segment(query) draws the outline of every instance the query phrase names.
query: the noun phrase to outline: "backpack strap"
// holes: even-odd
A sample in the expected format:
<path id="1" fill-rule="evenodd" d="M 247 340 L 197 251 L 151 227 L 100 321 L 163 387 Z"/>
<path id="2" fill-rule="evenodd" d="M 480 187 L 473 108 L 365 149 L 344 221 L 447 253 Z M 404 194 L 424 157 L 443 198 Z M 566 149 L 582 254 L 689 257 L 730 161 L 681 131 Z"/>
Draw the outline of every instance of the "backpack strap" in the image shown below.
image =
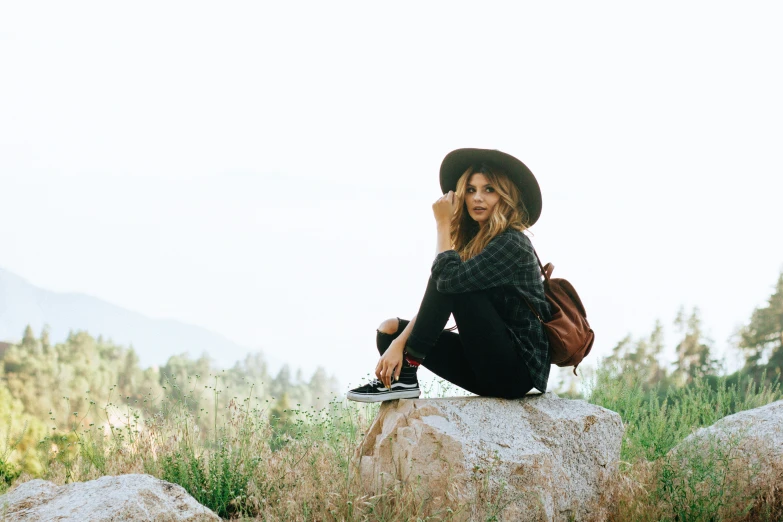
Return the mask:
<path id="1" fill-rule="evenodd" d="M 535 249 L 533 249 L 542 274 L 548 284 L 552 272 L 555 267 L 550 263 L 545 266 L 542 263 Z M 528 297 L 523 296 L 524 299 L 531 311 L 542 324 L 546 323 L 543 318 L 539 312 L 535 309 L 527 298 Z"/>
<path id="2" fill-rule="evenodd" d="M 534 247 L 534 254 L 536 258 L 540 268 L 541 268 L 542 274 L 544 274 L 544 266 L 541 261 Z"/>
<path id="3" fill-rule="evenodd" d="M 554 269 L 554 265 L 550 263 L 543 265 L 537 253 L 534 248 L 534 254 L 536 258 L 540 268 L 542 274 L 546 281 L 549 282 L 552 273 Z"/>

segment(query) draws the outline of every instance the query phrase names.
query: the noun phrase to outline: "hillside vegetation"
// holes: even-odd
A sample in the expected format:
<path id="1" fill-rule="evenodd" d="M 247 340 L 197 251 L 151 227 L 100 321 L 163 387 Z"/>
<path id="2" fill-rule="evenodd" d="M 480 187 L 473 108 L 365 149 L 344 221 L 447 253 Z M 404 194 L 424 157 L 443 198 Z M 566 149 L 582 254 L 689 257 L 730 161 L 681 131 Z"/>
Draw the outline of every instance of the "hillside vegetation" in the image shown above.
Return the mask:
<path id="1" fill-rule="evenodd" d="M 6 349 L 0 386 L 0 419 L 7 428 L 0 446 L 0 487 L 37 476 L 63 483 L 111 474 L 143 472 L 183 485 L 198 501 L 225 517 L 254 517 L 260 520 L 421 520 L 424 503 L 411 489 L 393 489 L 371 498 L 365 495 L 349 462 L 379 406 L 348 403 L 335 396 L 331 381 L 321 369 L 307 381 L 292 377 L 286 368 L 270 379 L 261 355 L 252 355 L 230 370 L 216 371 L 207 360 L 172 357 L 162 369 L 140 368 L 132 350 L 112 345 L 82 332 L 72 334 L 65 343 L 51 346 L 45 332 L 37 338 L 28 328 L 21 343 Z M 625 426 L 619 480 L 612 494 L 613 520 L 767 520 L 783 520 L 783 470 L 772 467 L 768 481 L 751 486 L 746 476 L 755 470 L 738 469 L 731 445 L 710 447 L 709 453 L 687 463 L 672 457 L 669 451 L 698 427 L 708 426 L 724 416 L 782 399 L 779 376 L 783 355 L 783 273 L 767 303 L 752 312 L 734 348 L 745 354 L 745 367 L 731 375 L 721 375 L 709 341 L 702 335 L 698 310 L 679 314 L 675 323 L 681 337 L 674 366 L 661 363 L 662 326 L 658 324 L 647 338 L 621 341 L 588 382 L 582 398 L 620 413 Z M 497 491 L 481 487 L 474 502 L 492 521 L 503 508 Z M 444 511 L 428 520 L 451 520 L 455 514 Z M 449 395 L 449 386 L 444 383 L 438 395 Z"/>

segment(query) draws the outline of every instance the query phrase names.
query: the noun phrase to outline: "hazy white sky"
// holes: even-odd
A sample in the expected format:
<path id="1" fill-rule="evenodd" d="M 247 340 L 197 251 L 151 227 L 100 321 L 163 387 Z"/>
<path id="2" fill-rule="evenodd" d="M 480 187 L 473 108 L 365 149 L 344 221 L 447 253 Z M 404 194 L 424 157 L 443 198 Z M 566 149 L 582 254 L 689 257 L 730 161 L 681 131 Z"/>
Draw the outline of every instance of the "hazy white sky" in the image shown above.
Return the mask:
<path id="1" fill-rule="evenodd" d="M 781 12 L 777 2 L 448 2 L 370 3 L 149 2 L 3 3 L 0 15 L 0 265 L 44 288 L 90 294 L 153 317 L 168 317 L 199 324 L 309 371 L 320 363 L 346 383 L 355 383 L 376 366 L 375 329 L 384 318 L 416 314 L 436 248 L 431 204 L 439 197 L 438 168 L 443 155 L 458 147 L 498 148 L 522 159 L 536 175 L 543 190 L 543 213 L 531 236 L 539 253 L 578 288 L 597 334 L 594 355 L 606 355 L 625 334 L 645 335 L 660 317 L 670 343 L 677 342 L 670 324 L 680 306 L 700 306 L 708 333 L 722 351 L 731 333 L 768 297 L 783 265 L 779 202 L 783 183 L 783 86 Z"/>

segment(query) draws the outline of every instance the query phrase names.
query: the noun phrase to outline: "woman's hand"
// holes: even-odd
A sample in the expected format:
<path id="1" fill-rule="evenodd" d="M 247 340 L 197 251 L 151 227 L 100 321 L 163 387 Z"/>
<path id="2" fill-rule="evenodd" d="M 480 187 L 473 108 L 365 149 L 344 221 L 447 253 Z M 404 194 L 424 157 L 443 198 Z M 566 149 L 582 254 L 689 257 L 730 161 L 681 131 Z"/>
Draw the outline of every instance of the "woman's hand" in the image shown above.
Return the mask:
<path id="1" fill-rule="evenodd" d="M 398 379 L 401 371 L 403 358 L 404 346 L 404 342 L 398 337 L 392 341 L 390 345 L 381 357 L 375 370 L 375 375 L 389 390 L 393 381 Z"/>
<path id="2" fill-rule="evenodd" d="M 436 201 L 432 206 L 435 218 L 438 225 L 450 225 L 455 208 L 455 201 L 456 197 L 454 191 L 449 191 Z"/>

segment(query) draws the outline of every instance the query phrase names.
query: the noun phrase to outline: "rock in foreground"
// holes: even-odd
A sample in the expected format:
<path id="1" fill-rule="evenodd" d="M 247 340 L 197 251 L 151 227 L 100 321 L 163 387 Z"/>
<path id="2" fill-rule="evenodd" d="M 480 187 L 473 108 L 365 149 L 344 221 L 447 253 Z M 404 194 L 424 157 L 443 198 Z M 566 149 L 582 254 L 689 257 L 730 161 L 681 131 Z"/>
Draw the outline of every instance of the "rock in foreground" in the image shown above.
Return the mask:
<path id="1" fill-rule="evenodd" d="M 130 474 L 117 476 L 106 476 L 89 482 L 73 483 L 62 486 L 38 479 L 23 483 L 7 494 L 0 497 L 0 511 L 10 520 L 21 522 L 42 522 L 46 521 L 73 522 L 146 521 L 165 522 L 219 522 L 220 518 L 210 510 L 200 504 L 180 486 L 147 475 Z"/>
<path id="2" fill-rule="evenodd" d="M 771 403 L 761 407 L 739 412 L 735 414 L 724 417 L 711 426 L 698 430 L 684 440 L 674 451 L 681 451 L 685 446 L 693 444 L 703 444 L 710 440 L 717 441 L 725 448 L 727 445 L 736 447 L 739 453 L 748 459 L 768 463 L 772 461 L 783 461 L 783 400 Z"/>
<path id="3" fill-rule="evenodd" d="M 606 496 L 617 469 L 623 432 L 620 416 L 616 413 L 584 401 L 560 399 L 552 393 L 516 400 L 476 397 L 388 401 L 382 405 L 378 415 L 354 457 L 353 463 L 368 494 L 378 494 L 396 486 L 408 487 L 424 504 L 426 513 L 444 513 L 449 508 L 459 512 L 458 520 L 473 520 L 487 503 L 504 509 L 497 515 L 499 520 L 604 520 L 609 500 Z"/>
<path id="4" fill-rule="evenodd" d="M 669 452 L 667 463 L 669 470 L 669 482 L 676 488 L 689 492 L 687 499 L 698 498 L 711 509 L 713 519 L 772 520 L 783 520 L 783 404 L 782 400 L 757 408 L 739 412 L 721 419 L 711 426 L 697 430 Z M 716 498 L 720 499 L 719 503 L 712 501 Z"/>

